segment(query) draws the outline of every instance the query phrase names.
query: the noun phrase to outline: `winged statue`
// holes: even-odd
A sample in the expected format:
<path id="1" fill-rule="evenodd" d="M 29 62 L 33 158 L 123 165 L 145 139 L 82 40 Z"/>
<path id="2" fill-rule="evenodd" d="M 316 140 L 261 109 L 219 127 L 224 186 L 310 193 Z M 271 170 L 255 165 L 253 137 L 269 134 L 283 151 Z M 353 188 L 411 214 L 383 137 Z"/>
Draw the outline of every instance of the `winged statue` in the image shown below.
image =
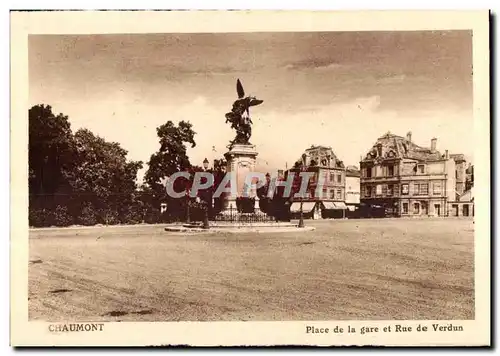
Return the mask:
<path id="1" fill-rule="evenodd" d="M 231 123 L 231 127 L 236 130 L 236 137 L 230 144 L 249 144 L 249 140 L 251 136 L 251 126 L 253 123 L 250 116 L 250 107 L 259 105 L 263 103 L 263 100 L 260 100 L 253 96 L 245 96 L 245 92 L 241 81 L 237 79 L 236 87 L 238 98 L 233 104 L 231 111 L 225 114 L 226 119 L 226 123 Z"/>

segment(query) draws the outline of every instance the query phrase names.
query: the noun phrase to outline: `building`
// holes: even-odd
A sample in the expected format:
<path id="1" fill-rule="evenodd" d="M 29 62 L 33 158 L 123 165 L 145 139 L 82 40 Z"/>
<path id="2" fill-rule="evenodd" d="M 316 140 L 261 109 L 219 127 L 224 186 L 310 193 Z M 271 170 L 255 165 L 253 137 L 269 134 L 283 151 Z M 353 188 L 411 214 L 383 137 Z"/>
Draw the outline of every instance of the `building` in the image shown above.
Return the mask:
<path id="1" fill-rule="evenodd" d="M 355 211 L 359 207 L 360 201 L 360 172 L 357 166 L 347 166 L 346 171 L 345 196 L 345 201 L 348 211 Z"/>
<path id="2" fill-rule="evenodd" d="M 470 190 L 473 187 L 474 183 L 474 167 L 470 162 L 466 171 L 466 190 Z"/>
<path id="3" fill-rule="evenodd" d="M 474 188 L 472 187 L 471 189 L 467 190 L 462 194 L 458 196 L 456 200 L 448 202 L 449 216 L 460 217 L 467 217 L 474 216 Z"/>
<path id="4" fill-rule="evenodd" d="M 465 162 L 462 155 L 449 155 L 447 149 L 443 154 L 437 150 L 437 138 L 431 139 L 430 147 L 421 147 L 413 142 L 411 131 L 404 137 L 388 133 L 379 138 L 360 163 L 361 173 L 360 187 L 361 195 L 361 203 L 374 207 L 383 207 L 387 216 L 448 216 L 450 207 L 448 203 L 457 200 L 457 190 L 465 189 L 465 170 L 463 171 L 464 177 L 462 181 L 462 163 L 465 168 Z"/>
<path id="5" fill-rule="evenodd" d="M 457 182 L 457 188 L 454 200 L 448 202 L 449 216 L 464 217 L 474 216 L 474 182 L 473 165 L 469 164 L 465 169 L 465 160 L 463 160 L 463 164 L 457 168 L 456 172 Z M 461 163 L 461 157 L 458 157 L 458 158 Z M 465 189 L 462 190 L 462 185 Z"/>
<path id="6" fill-rule="evenodd" d="M 293 168 L 285 172 L 286 178 L 291 171 L 298 175 L 304 166 L 306 170 L 313 173 L 309 183 L 308 195 L 302 202 L 303 217 L 316 219 L 323 218 L 345 218 L 347 208 L 345 201 L 346 170 L 344 164 L 334 153 L 331 147 L 321 146 L 312 146 L 305 150 L 303 155 L 296 163 Z M 301 198 L 295 198 L 289 210 L 295 218 L 300 212 Z"/>
<path id="7" fill-rule="evenodd" d="M 456 195 L 460 196 L 465 192 L 466 188 L 466 177 L 467 179 L 466 171 L 467 167 L 465 158 L 463 154 L 450 154 L 450 158 L 452 158 L 455 162 Z"/>

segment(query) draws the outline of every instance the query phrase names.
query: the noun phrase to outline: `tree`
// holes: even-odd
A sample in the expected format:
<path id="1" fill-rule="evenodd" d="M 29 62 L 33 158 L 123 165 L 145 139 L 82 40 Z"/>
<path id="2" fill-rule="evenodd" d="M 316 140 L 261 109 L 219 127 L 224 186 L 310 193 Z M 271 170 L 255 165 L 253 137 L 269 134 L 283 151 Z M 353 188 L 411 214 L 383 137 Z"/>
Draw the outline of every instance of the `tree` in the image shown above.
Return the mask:
<path id="1" fill-rule="evenodd" d="M 56 205 L 66 206 L 70 190 L 69 178 L 74 167 L 76 153 L 74 141 L 68 117 L 61 114 L 55 115 L 49 105 L 37 105 L 29 109 L 29 144 L 28 148 L 29 176 L 29 203 L 30 211 L 37 215 L 33 210 L 42 210 L 46 209 L 55 211 Z"/>
<path id="2" fill-rule="evenodd" d="M 266 181 L 265 184 L 257 189 L 257 195 L 259 199 L 259 206 L 260 210 L 267 214 L 271 216 L 273 215 L 271 201 L 272 203 L 272 197 L 269 197 L 269 189 L 271 182 L 271 178 L 269 173 L 267 173 L 265 177 L 266 177 Z"/>
<path id="3" fill-rule="evenodd" d="M 117 142 L 108 142 L 86 129 L 80 129 L 74 134 L 78 156 L 78 163 L 72 173 L 71 183 L 74 194 L 72 207 L 91 206 L 95 211 L 100 223 L 110 224 L 124 222 L 130 206 L 134 203 L 136 188 L 136 179 L 138 170 L 143 167 L 141 161 L 127 161 L 127 152 Z"/>
<path id="4" fill-rule="evenodd" d="M 214 178 L 214 183 L 211 188 L 211 192 L 212 196 L 213 196 L 222 182 L 226 174 L 227 166 L 227 161 L 223 158 L 214 160 L 214 166 L 212 171 Z M 223 210 L 224 206 L 224 197 L 222 193 L 219 197 L 214 198 L 214 204 L 212 208 L 211 214 L 214 216 Z"/>
<path id="5" fill-rule="evenodd" d="M 154 190 L 163 190 L 163 186 L 162 182 L 168 177 L 175 173 L 191 167 L 189 159 L 187 155 L 187 149 L 186 144 L 191 144 L 192 148 L 196 146 L 194 139 L 196 133 L 192 130 L 192 126 L 189 122 L 181 121 L 177 127 L 172 121 L 168 121 L 167 123 L 157 128 L 157 135 L 159 139 L 160 149 L 151 156 L 149 163 L 149 167 L 145 175 L 145 180 L 150 187 Z"/>
<path id="6" fill-rule="evenodd" d="M 196 146 L 194 139 L 195 133 L 190 122 L 181 121 L 177 126 L 171 121 L 169 121 L 157 128 L 157 134 L 160 146 L 159 150 L 151 155 L 148 165 L 148 169 L 145 175 L 145 180 L 152 198 L 151 202 L 153 206 L 159 207 L 161 202 L 166 202 L 168 211 L 172 219 L 176 219 L 181 218 L 181 214 L 185 214 L 186 205 L 189 199 L 177 199 L 167 196 L 165 188 L 165 183 L 168 178 L 176 172 L 185 171 L 190 171 L 192 167 L 187 154 L 187 145 L 189 144 L 192 148 Z M 182 179 L 177 179 L 174 191 L 182 191 L 187 189 L 187 182 Z"/>
<path id="7" fill-rule="evenodd" d="M 29 110 L 29 219 L 31 226 L 67 226 L 75 222 L 91 225 L 99 222 L 109 224 L 129 221 L 135 210 L 137 197 L 136 179 L 138 170 L 143 167 L 140 161 L 127 161 L 127 152 L 117 142 L 109 142 L 85 129 L 80 129 L 73 135 L 67 116 L 60 114 L 56 116 L 49 105 L 36 105 Z"/>

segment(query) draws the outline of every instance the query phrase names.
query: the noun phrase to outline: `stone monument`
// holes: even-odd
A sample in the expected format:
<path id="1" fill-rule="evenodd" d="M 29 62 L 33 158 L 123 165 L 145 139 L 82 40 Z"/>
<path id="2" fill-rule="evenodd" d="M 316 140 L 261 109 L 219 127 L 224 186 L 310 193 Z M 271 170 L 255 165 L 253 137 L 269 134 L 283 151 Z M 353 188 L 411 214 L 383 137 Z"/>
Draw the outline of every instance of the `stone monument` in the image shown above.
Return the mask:
<path id="1" fill-rule="evenodd" d="M 233 139 L 228 147 L 229 151 L 224 154 L 227 162 L 226 172 L 230 172 L 233 176 L 236 183 L 236 196 L 227 196 L 225 200 L 224 210 L 236 209 L 236 198 L 242 196 L 245 188 L 245 180 L 247 173 L 255 171 L 256 159 L 258 153 L 255 146 L 250 143 L 252 121 L 250 115 L 250 107 L 262 104 L 264 100 L 259 100 L 252 96 L 246 96 L 242 84 L 238 78 L 236 87 L 237 89 L 238 99 L 233 103 L 232 110 L 225 115 L 226 119 L 226 123 L 231 123 L 231 127 L 236 130 L 236 137 Z M 256 199 L 255 207 L 258 208 L 258 199 L 255 191 L 252 191 L 248 196 Z"/>

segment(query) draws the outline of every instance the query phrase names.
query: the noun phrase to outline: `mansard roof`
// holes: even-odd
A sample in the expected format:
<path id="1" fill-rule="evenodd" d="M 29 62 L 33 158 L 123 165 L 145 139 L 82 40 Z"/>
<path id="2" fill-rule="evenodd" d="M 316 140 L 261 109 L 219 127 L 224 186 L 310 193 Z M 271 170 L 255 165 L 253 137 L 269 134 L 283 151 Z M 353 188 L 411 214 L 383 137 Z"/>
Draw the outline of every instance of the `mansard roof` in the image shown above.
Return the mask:
<path id="1" fill-rule="evenodd" d="M 346 176 L 351 177 L 360 177 L 360 171 L 357 167 L 349 166 L 346 169 Z"/>
<path id="2" fill-rule="evenodd" d="M 438 150 L 433 151 L 429 148 L 419 146 L 406 138 L 388 132 L 384 135 L 378 138 L 377 141 L 369 151 L 363 160 L 386 159 L 410 159 L 422 161 L 440 160 L 444 158 Z"/>
<path id="3" fill-rule="evenodd" d="M 460 162 L 465 162 L 465 158 L 464 154 L 450 154 L 449 156 L 454 159 L 457 163 Z"/>
<path id="4" fill-rule="evenodd" d="M 340 160 L 338 158 L 331 147 L 324 146 L 320 145 L 311 145 L 311 147 L 307 148 L 304 153 L 306 156 L 306 165 L 308 166 L 313 165 L 321 167 L 340 168 L 344 168 L 344 163 Z M 302 161 L 302 156 L 296 161 L 300 165 Z M 310 163 L 313 161 L 314 165 Z"/>

